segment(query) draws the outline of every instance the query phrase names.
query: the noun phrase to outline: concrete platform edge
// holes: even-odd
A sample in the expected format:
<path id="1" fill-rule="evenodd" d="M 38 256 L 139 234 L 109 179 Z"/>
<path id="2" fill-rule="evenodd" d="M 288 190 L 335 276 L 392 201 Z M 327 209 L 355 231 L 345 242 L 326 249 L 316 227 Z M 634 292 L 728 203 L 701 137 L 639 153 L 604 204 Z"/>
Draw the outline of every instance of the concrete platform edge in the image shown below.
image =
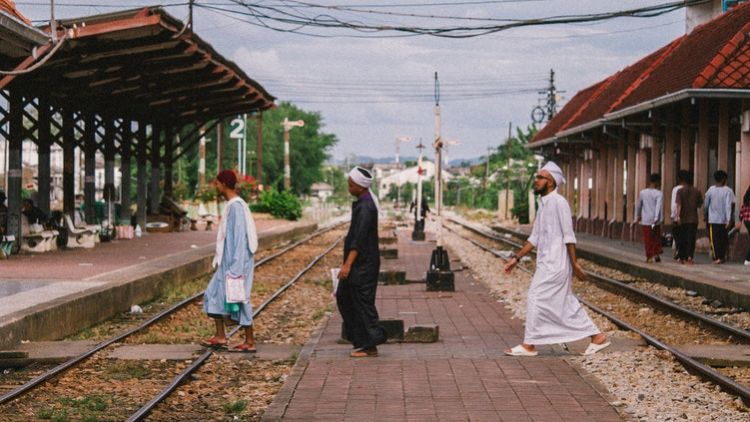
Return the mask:
<path id="1" fill-rule="evenodd" d="M 283 418 L 296 390 L 297 386 L 304 375 L 313 353 L 330 322 L 331 316 L 329 315 L 318 327 L 303 348 L 298 357 L 297 361 L 282 387 L 272 402 L 261 417 L 261 422 L 272 422 L 281 421 Z"/>
<path id="2" fill-rule="evenodd" d="M 44 340 L 57 340 L 129 309 L 131 305 L 146 302 L 155 298 L 168 287 L 209 273 L 213 256 L 213 248 L 207 254 L 166 270 L 158 269 L 148 274 L 139 274 L 135 278 L 115 282 L 89 289 L 83 292 L 55 299 L 9 315 L 0 320 L 0 348 L 6 349 L 14 347 L 23 340 L 39 341 Z M 309 234 L 317 229 L 317 224 L 295 224 L 293 228 L 273 230 L 260 234 L 259 243 L 261 247 Z"/>

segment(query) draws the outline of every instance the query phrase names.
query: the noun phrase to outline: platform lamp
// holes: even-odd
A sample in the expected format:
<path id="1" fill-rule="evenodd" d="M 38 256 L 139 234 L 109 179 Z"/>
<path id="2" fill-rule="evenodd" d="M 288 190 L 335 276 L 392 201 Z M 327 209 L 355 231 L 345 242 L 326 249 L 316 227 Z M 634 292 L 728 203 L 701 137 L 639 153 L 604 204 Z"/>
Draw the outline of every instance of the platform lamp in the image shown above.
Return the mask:
<path id="1" fill-rule="evenodd" d="M 442 150 L 444 145 L 444 141 L 441 136 L 441 127 L 439 98 L 440 94 L 438 76 L 437 72 L 435 72 L 435 139 L 433 143 L 435 150 L 435 207 L 437 218 L 437 235 L 436 248 L 433 250 L 429 268 L 426 275 L 426 283 L 428 291 L 455 291 L 454 282 L 454 274 L 450 268 L 450 263 L 447 251 L 443 247 L 442 208 Z"/>

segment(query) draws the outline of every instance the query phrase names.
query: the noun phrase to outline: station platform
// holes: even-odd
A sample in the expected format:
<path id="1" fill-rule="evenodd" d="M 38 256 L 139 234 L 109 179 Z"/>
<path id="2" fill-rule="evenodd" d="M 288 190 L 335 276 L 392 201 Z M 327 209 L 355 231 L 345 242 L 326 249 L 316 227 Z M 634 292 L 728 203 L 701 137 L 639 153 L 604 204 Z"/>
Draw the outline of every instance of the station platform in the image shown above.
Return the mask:
<path id="1" fill-rule="evenodd" d="M 661 263 L 646 263 L 644 249 L 642 243 L 620 241 L 589 234 L 576 232 L 578 256 L 655 282 L 695 291 L 703 297 L 720 301 L 727 305 L 750 310 L 750 266 L 746 266 L 741 263 L 729 262 L 717 265 L 712 263 L 709 254 L 696 252 L 694 265 L 683 265 L 672 259 L 672 248 L 665 248 Z M 503 232 L 528 236 L 532 230 L 530 225 L 507 227 L 496 224 L 491 227 Z"/>
<path id="2" fill-rule="evenodd" d="M 55 340 L 128 309 L 132 306 L 155 298 L 166 286 L 206 274 L 209 270 L 215 247 L 216 230 L 172 233 L 150 233 L 140 238 L 99 243 L 92 249 L 70 249 L 41 254 L 21 254 L 0 262 L 0 348 L 12 348 L 22 340 Z M 315 224 L 273 220 L 256 219 L 260 247 L 312 232 L 317 228 Z"/>
<path id="3" fill-rule="evenodd" d="M 341 319 L 338 313 L 334 314 L 303 349 L 296 365 L 274 402 L 265 412 L 262 421 L 585 421 L 622 421 L 603 393 L 561 354 L 547 351 L 534 358 L 505 357 L 502 350 L 520 343 L 523 333 L 522 324 L 478 282 L 457 263 L 455 292 L 425 292 L 425 284 L 388 285 L 378 287 L 377 304 L 381 319 L 392 318 L 403 319 L 406 327 L 412 324 L 439 324 L 440 341 L 433 343 L 398 343 L 379 346 L 379 357 L 349 358 L 350 345 L 339 344 Z M 435 242 L 412 242 L 407 231 L 399 230 L 399 258 L 388 263 L 388 267 L 398 267 L 410 274 L 425 273 Z"/>

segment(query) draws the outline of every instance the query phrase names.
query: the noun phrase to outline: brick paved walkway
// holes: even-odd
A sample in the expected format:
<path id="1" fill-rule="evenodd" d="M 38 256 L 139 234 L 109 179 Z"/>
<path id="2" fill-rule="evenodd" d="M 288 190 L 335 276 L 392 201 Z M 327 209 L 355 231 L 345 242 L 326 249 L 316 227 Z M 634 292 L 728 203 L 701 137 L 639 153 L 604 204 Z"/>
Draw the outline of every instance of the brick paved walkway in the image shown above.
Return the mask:
<path id="1" fill-rule="evenodd" d="M 456 273 L 456 292 L 426 292 L 423 284 L 379 287 L 377 304 L 382 318 L 403 318 L 407 327 L 414 323 L 439 323 L 441 341 L 433 344 L 389 344 L 381 346 L 379 358 L 352 359 L 348 357 L 350 346 L 337 344 L 341 320 L 337 313 L 328 321 L 316 343 L 307 346 L 296 369 L 263 420 L 308 421 L 314 420 L 337 421 L 545 421 L 620 421 L 620 417 L 602 396 L 563 358 L 550 353 L 536 358 L 516 358 L 503 356 L 502 349 L 520 343 L 522 332 L 521 321 L 511 319 L 511 314 L 464 270 Z M 414 244 L 402 236 L 399 244 L 400 264 L 409 272 L 426 269 L 434 243 Z"/>

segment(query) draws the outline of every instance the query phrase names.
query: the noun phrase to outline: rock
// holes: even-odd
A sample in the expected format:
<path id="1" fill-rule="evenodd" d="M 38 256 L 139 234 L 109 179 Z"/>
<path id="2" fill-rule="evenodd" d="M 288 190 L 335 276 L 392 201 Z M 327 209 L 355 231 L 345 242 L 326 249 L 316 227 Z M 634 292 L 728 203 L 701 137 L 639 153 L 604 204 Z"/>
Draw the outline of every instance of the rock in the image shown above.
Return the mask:
<path id="1" fill-rule="evenodd" d="M 645 395 L 641 393 L 640 392 L 637 396 L 637 400 L 640 401 L 642 401 L 645 397 Z"/>
<path id="2" fill-rule="evenodd" d="M 690 297 L 694 297 L 698 296 L 698 293 L 696 291 L 688 290 L 685 293 L 686 295 Z"/>
<path id="3" fill-rule="evenodd" d="M 644 308 L 640 308 L 638 311 L 639 314 L 647 314 L 652 312 L 652 310 L 651 308 L 643 307 Z"/>
<path id="4" fill-rule="evenodd" d="M 723 302 L 722 302 L 718 300 L 714 300 L 710 302 L 710 306 L 714 307 L 715 308 L 720 308 L 724 306 Z"/>

